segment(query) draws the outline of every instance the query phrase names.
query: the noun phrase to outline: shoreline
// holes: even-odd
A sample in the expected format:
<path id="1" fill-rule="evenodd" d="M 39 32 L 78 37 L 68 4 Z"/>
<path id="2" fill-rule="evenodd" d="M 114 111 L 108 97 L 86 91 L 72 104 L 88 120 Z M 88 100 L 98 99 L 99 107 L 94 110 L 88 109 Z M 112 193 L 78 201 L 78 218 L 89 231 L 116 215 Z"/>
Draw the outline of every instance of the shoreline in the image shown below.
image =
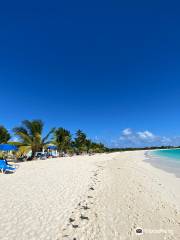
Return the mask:
<path id="1" fill-rule="evenodd" d="M 175 175 L 153 166 L 148 161 L 145 155 L 146 151 L 134 151 L 132 152 L 126 152 L 106 154 L 99 154 L 91 156 L 81 156 L 30 162 L 20 164 L 20 167 L 15 174 L 7 175 L 0 175 L 0 184 L 3 190 L 0 194 L 1 199 L 0 204 L 1 213 L 0 218 L 1 223 L 0 228 L 0 240 L 12 239 L 27 240 L 65 240 L 75 239 L 98 240 L 141 239 L 135 232 L 137 228 L 143 228 L 143 239 L 153 239 L 160 240 L 166 237 L 169 239 L 180 239 L 180 191 L 179 189 L 180 179 L 175 177 Z"/>
<path id="2" fill-rule="evenodd" d="M 147 151 L 145 160 L 143 160 L 149 163 L 156 168 L 158 168 L 164 170 L 166 172 L 174 174 L 177 178 L 180 178 L 180 161 L 178 161 L 170 157 L 153 154 L 150 153 L 155 151 Z"/>

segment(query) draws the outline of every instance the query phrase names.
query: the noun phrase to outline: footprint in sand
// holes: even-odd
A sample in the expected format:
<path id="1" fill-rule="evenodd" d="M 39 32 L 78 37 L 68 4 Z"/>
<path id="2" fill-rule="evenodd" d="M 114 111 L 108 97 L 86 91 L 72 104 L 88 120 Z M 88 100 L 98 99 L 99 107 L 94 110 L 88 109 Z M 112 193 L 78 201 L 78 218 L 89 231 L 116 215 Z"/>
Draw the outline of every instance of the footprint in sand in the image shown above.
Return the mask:
<path id="1" fill-rule="evenodd" d="M 88 205 L 92 204 L 91 205 L 95 204 L 91 201 L 89 200 L 94 198 L 94 197 L 90 195 L 88 195 L 86 200 L 79 202 L 76 208 L 75 207 L 75 212 L 78 213 L 78 212 L 80 213 L 79 218 L 82 221 L 86 220 L 87 221 L 91 220 L 89 218 L 89 217 L 82 213 L 81 212 L 82 210 L 86 211 L 90 209 L 90 207 Z M 77 218 L 75 217 L 74 216 L 74 212 L 73 210 L 72 215 L 69 219 L 69 223 L 67 225 L 67 230 L 65 227 L 64 231 L 67 231 L 70 226 L 74 229 L 76 229 L 81 228 L 81 224 Z M 97 176 L 98 176 L 99 172 L 103 170 L 103 167 L 101 166 L 98 167 L 102 169 L 97 170 L 99 171 L 94 172 L 93 177 L 91 177 L 91 178 L 93 182 L 91 186 L 89 188 L 90 191 L 94 191 L 95 190 L 95 185 L 100 181 Z M 71 234 L 64 234 L 63 238 L 68 238 L 68 240 L 70 236 L 72 240 L 77 240 L 77 238 L 75 237 L 73 238 Z M 97 213 L 95 213 L 95 217 L 97 218 Z M 94 186 L 92 186 L 93 184 Z"/>
<path id="2" fill-rule="evenodd" d="M 80 225 L 76 225 L 72 224 L 73 229 L 74 228 L 78 228 L 79 226 Z"/>
<path id="3" fill-rule="evenodd" d="M 86 205 L 81 207 L 83 208 L 81 209 L 87 210 L 91 209 Z"/>
<path id="4" fill-rule="evenodd" d="M 75 221 L 75 219 L 71 218 L 69 218 L 69 222 L 71 223 Z"/>
<path id="5" fill-rule="evenodd" d="M 83 220 L 89 220 L 89 218 L 81 214 L 80 219 Z"/>
<path id="6" fill-rule="evenodd" d="M 92 196 L 88 196 L 88 198 L 94 198 Z"/>

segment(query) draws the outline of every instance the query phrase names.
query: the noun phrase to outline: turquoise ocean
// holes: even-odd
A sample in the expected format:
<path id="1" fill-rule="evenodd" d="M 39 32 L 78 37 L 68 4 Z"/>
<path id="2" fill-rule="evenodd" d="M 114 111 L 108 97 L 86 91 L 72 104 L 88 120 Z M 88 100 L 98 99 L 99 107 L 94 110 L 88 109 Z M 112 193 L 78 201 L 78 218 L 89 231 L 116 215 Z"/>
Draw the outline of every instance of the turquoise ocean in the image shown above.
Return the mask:
<path id="1" fill-rule="evenodd" d="M 177 149 L 173 149 L 161 150 L 157 150 L 153 152 L 153 156 L 154 155 L 161 157 L 168 158 L 169 160 L 172 159 L 170 160 L 180 161 L 180 150 L 179 148 Z"/>
<path id="2" fill-rule="evenodd" d="M 165 150 L 159 150 L 151 151 L 147 152 L 147 157 L 146 161 L 150 163 L 150 164 L 154 166 L 162 169 L 168 172 L 173 173 L 177 176 L 176 177 L 180 178 L 180 149 L 169 149 Z"/>

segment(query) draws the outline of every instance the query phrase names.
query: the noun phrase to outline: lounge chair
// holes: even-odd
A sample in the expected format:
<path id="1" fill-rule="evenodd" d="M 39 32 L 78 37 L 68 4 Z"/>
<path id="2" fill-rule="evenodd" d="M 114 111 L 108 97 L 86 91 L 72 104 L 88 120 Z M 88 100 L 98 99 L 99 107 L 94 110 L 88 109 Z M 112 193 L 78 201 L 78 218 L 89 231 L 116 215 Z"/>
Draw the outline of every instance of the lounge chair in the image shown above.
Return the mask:
<path id="1" fill-rule="evenodd" d="M 6 160 L 0 159 L 0 170 L 2 173 L 11 172 L 15 172 L 16 171 L 16 167 L 12 165 L 9 165 Z"/>

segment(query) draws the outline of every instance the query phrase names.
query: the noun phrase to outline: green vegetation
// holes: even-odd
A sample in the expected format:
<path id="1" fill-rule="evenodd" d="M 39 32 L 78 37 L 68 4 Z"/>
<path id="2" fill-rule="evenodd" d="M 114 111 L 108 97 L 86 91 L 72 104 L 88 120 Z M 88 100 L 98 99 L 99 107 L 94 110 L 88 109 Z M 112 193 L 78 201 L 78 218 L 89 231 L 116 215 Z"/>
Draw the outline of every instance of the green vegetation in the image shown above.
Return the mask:
<path id="1" fill-rule="evenodd" d="M 31 150 L 32 152 L 32 157 L 34 157 L 36 152 L 40 152 L 45 149 L 50 145 L 56 145 L 57 149 L 60 154 L 67 154 L 71 155 L 76 154 L 81 154 L 88 153 L 88 154 L 105 152 L 107 149 L 103 144 L 94 142 L 87 138 L 87 135 L 83 131 L 79 130 L 75 133 L 75 137 L 73 138 L 69 130 L 65 129 L 61 127 L 59 128 L 55 128 L 51 129 L 47 135 L 43 138 L 43 133 L 44 123 L 40 120 L 33 120 L 31 121 L 27 120 L 23 120 L 20 126 L 14 128 L 13 131 L 18 140 L 17 142 L 9 141 L 11 137 L 7 130 L 2 126 L 0 126 L 0 143 L 7 143 L 15 145 L 19 147 L 19 152 L 18 150 L 17 156 L 22 156 Z"/>
<path id="2" fill-rule="evenodd" d="M 43 147 L 44 147 L 51 142 L 49 140 L 50 135 L 54 132 L 54 129 L 52 129 L 43 139 L 42 134 L 44 125 L 42 121 L 40 120 L 35 120 L 31 121 L 27 120 L 23 120 L 22 125 L 13 129 L 13 130 L 20 140 L 21 144 L 27 148 L 32 150 L 32 155 L 34 158 L 35 153 L 41 151 L 42 151 Z"/>
<path id="3" fill-rule="evenodd" d="M 52 142 L 55 146 L 56 144 L 59 153 L 63 153 L 63 152 L 65 153 L 72 152 L 72 136 L 70 132 L 70 131 L 67 130 L 63 128 L 59 128 L 54 130 L 54 138 Z"/>
<path id="4" fill-rule="evenodd" d="M 89 142 L 87 142 L 87 138 L 86 134 L 81 131 L 82 130 L 78 130 L 76 133 L 76 135 L 75 139 L 74 144 L 77 154 L 82 154 L 84 152 L 88 152 L 88 146 Z"/>
<path id="5" fill-rule="evenodd" d="M 108 147 L 107 152 L 116 152 L 129 151 L 144 150 L 150 150 L 163 149 L 167 149 L 178 148 L 180 147 L 170 146 L 153 146 L 149 147 L 135 148 L 109 148 Z"/>
<path id="6" fill-rule="evenodd" d="M 86 134 L 84 133 L 80 130 L 79 129 L 76 133 L 76 136 L 74 142 L 74 148 L 77 154 L 88 153 L 90 154 L 95 153 L 101 153 L 107 151 L 107 149 L 102 143 L 98 143 L 94 142 L 87 138 Z"/>
<path id="7" fill-rule="evenodd" d="M 4 144 L 8 142 L 9 141 L 11 137 L 8 131 L 4 126 L 0 126 L 0 144 Z"/>
<path id="8" fill-rule="evenodd" d="M 63 128 L 59 128 L 54 130 L 54 139 L 52 142 L 53 144 L 57 146 L 58 151 L 61 153 L 66 153 L 71 154 L 69 155 L 75 154 L 92 153 L 104 152 L 106 149 L 103 144 L 96 143 L 87 138 L 86 134 L 83 131 L 79 130 L 75 133 L 75 137 L 73 140 L 72 135 L 69 130 L 67 130 Z"/>
<path id="9" fill-rule="evenodd" d="M 76 131 L 74 139 L 70 131 L 61 127 L 59 128 L 55 128 L 51 129 L 47 135 L 43 138 L 43 131 L 44 125 L 41 120 L 34 120 L 30 121 L 25 119 L 20 126 L 14 128 L 13 130 L 15 134 L 18 138 L 18 141 L 14 142 L 9 141 L 11 137 L 8 131 L 4 126 L 0 126 L 0 144 L 5 143 L 13 144 L 19 147 L 19 152 L 18 150 L 17 156 L 22 156 L 31 150 L 32 152 L 32 157 L 34 157 L 36 152 L 40 152 L 45 149 L 50 145 L 56 145 L 57 149 L 60 154 L 67 154 L 71 155 L 76 154 L 88 154 L 99 153 L 108 152 L 106 153 L 114 152 L 127 151 L 140 150 L 163 149 L 174 148 L 171 146 L 152 147 L 138 148 L 109 148 L 105 147 L 102 143 L 93 142 L 92 140 L 88 139 L 86 134 L 81 130 Z"/>

